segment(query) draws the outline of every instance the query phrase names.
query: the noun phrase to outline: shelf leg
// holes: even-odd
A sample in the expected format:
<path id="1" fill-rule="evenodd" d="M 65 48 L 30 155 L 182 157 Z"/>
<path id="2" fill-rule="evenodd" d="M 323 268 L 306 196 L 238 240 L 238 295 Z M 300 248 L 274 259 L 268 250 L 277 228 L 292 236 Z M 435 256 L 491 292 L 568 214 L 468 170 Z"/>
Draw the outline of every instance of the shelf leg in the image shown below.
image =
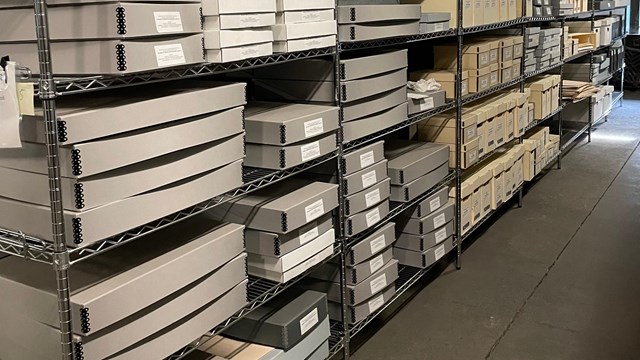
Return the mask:
<path id="1" fill-rule="evenodd" d="M 518 208 L 522 208 L 523 206 L 523 189 L 521 188 L 518 193 Z"/>

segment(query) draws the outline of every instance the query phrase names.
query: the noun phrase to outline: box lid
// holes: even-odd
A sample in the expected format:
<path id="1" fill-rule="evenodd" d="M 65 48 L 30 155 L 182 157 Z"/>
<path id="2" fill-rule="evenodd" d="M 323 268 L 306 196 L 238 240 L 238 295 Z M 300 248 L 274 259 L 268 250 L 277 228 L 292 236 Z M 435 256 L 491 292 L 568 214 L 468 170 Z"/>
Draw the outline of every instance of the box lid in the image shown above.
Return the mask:
<path id="1" fill-rule="evenodd" d="M 503 171 L 504 173 L 504 162 L 501 158 L 497 158 L 490 163 L 486 166 L 492 173 L 494 177 L 499 176 Z"/>
<path id="2" fill-rule="evenodd" d="M 451 19 L 451 13 L 449 12 L 430 12 L 424 13 L 424 11 L 421 15 L 421 22 L 428 22 L 426 23 L 435 22 L 441 22 L 450 21 Z"/>

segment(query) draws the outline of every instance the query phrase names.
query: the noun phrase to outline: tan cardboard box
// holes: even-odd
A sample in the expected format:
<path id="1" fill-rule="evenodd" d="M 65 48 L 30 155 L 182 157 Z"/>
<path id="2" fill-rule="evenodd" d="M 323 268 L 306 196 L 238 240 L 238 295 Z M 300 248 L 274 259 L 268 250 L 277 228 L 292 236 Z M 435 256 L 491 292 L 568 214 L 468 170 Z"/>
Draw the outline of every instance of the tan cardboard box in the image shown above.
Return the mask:
<path id="1" fill-rule="evenodd" d="M 481 25 L 485 23 L 484 20 L 484 0 L 473 0 L 473 9 L 472 13 L 473 19 L 473 25 Z M 471 25 L 465 25 L 465 27 L 469 26 Z M 469 21 L 464 21 L 465 23 Z"/>
<path id="2" fill-rule="evenodd" d="M 515 0 L 508 0 L 508 20 L 513 20 L 517 19 L 517 11 L 518 7 L 517 2 L 523 3 L 521 2 L 523 1 Z"/>
<path id="3" fill-rule="evenodd" d="M 474 183 L 467 181 L 463 181 L 461 188 L 461 219 L 462 235 L 466 234 L 472 227 L 472 219 L 473 205 L 472 196 L 474 191 L 473 187 Z M 456 188 L 452 187 L 449 193 L 449 198 L 455 198 L 456 194 Z"/>
<path id="4" fill-rule="evenodd" d="M 492 195 L 492 209 L 495 210 L 503 203 L 505 199 L 503 198 L 504 194 L 504 165 L 502 161 L 498 158 L 488 165 L 487 164 L 487 168 L 491 171 L 493 177 L 491 181 Z"/>
<path id="5" fill-rule="evenodd" d="M 500 63 L 500 83 L 506 83 L 512 80 L 512 69 L 513 63 L 510 59 L 506 61 Z"/>
<path id="6" fill-rule="evenodd" d="M 524 40 L 523 36 L 514 36 L 513 38 L 512 36 L 513 42 L 513 59 L 522 58 L 524 50 Z"/>
<path id="7" fill-rule="evenodd" d="M 514 40 L 511 36 L 506 38 L 501 38 L 499 41 L 500 50 L 499 53 L 499 61 L 501 62 L 505 62 L 513 59 L 513 52 Z"/>
<path id="8" fill-rule="evenodd" d="M 484 131 L 485 135 L 484 137 L 485 145 L 485 154 L 495 150 L 496 146 L 496 123 L 494 118 L 487 118 L 484 127 L 485 127 Z"/>
<path id="9" fill-rule="evenodd" d="M 491 66 L 486 66 L 482 68 L 475 70 L 469 70 L 469 92 L 474 93 L 481 92 L 490 88 Z"/>
<path id="10" fill-rule="evenodd" d="M 501 22 L 508 21 L 509 19 L 509 2 L 506 0 L 499 0 L 499 21 Z"/>
<path id="11" fill-rule="evenodd" d="M 471 182 L 473 190 L 472 199 L 472 206 L 471 210 L 472 210 L 471 222 L 473 227 L 482 217 L 482 208 L 481 204 L 482 198 L 482 185 L 479 178 L 475 174 L 470 177 L 466 180 Z"/>
<path id="12" fill-rule="evenodd" d="M 535 166 L 536 150 L 537 144 L 535 140 L 524 139 L 523 144 L 524 149 L 523 160 L 523 176 L 525 181 L 531 181 L 535 176 Z"/>
<path id="13" fill-rule="evenodd" d="M 489 61 L 490 65 L 497 64 L 499 64 L 499 60 L 500 42 L 499 40 L 488 40 L 487 43 L 489 44 L 490 48 L 490 57 Z"/>
<path id="14" fill-rule="evenodd" d="M 461 167 L 464 169 L 470 168 L 472 166 L 477 163 L 478 159 L 479 139 L 477 137 L 476 139 L 464 144 L 462 147 L 462 163 Z M 455 145 L 451 144 L 450 145 L 449 166 L 454 169 L 456 165 L 456 158 Z"/>
<path id="15" fill-rule="evenodd" d="M 505 141 L 508 142 L 514 139 L 515 137 L 515 127 L 516 129 L 515 120 L 515 116 L 516 112 L 514 107 L 513 109 L 508 110 L 505 114 L 506 119 L 505 122 Z"/>
<path id="16" fill-rule="evenodd" d="M 462 50 L 463 55 L 462 58 L 463 63 L 462 66 L 464 70 L 474 69 L 478 69 L 489 65 L 490 53 L 490 47 L 489 43 L 483 42 L 469 44 L 464 46 Z M 457 65 L 457 45 L 436 45 L 434 48 L 434 66 L 439 69 L 456 69 Z"/>
<path id="17" fill-rule="evenodd" d="M 441 0 L 437 1 L 425 0 L 401 0 L 400 3 L 407 4 L 421 4 L 421 9 L 422 13 L 437 12 L 447 12 L 452 14 L 450 24 L 452 28 L 457 28 L 457 0 Z M 463 27 L 469 27 L 474 25 L 474 0 L 463 0 Z"/>
<path id="18" fill-rule="evenodd" d="M 442 88 L 446 93 L 446 97 L 449 99 L 454 99 L 456 91 L 456 74 L 454 70 L 422 70 L 411 72 L 409 75 L 411 81 L 417 81 L 424 78 L 425 80 L 432 79 L 441 84 Z M 462 96 L 468 95 L 469 83 L 469 71 L 463 71 L 462 76 Z"/>
<path id="19" fill-rule="evenodd" d="M 498 63 L 490 65 L 491 72 L 490 77 L 490 86 L 492 87 L 498 85 L 500 82 L 500 68 Z"/>
<path id="20" fill-rule="evenodd" d="M 518 58 L 520 59 L 514 59 L 512 62 L 512 79 L 515 79 L 521 76 L 522 74 L 522 67 L 521 69 L 522 63 L 522 59 Z"/>
<path id="21" fill-rule="evenodd" d="M 500 21 L 499 10 L 499 4 L 498 0 L 488 0 L 489 8 L 485 7 L 484 18 L 484 22 L 485 24 L 489 24 L 496 23 Z"/>
<path id="22" fill-rule="evenodd" d="M 500 147 L 501 146 L 506 142 L 505 138 L 506 116 L 504 112 L 499 115 L 495 117 L 494 118 L 495 126 L 495 130 L 496 148 Z"/>
<path id="23" fill-rule="evenodd" d="M 492 194 L 491 181 L 493 177 L 492 171 L 490 171 L 486 166 L 474 174 L 476 184 L 477 188 L 480 192 L 480 207 L 479 211 L 474 210 L 474 213 L 478 213 L 479 217 L 474 219 L 474 224 L 483 218 L 491 211 L 492 207 Z"/>
<path id="24" fill-rule="evenodd" d="M 455 144 L 457 136 L 456 131 L 456 118 L 455 113 L 446 113 L 423 121 L 418 124 L 418 140 L 438 143 Z M 477 138 L 477 129 L 478 113 L 470 112 L 462 115 L 463 139 L 464 144 Z"/>

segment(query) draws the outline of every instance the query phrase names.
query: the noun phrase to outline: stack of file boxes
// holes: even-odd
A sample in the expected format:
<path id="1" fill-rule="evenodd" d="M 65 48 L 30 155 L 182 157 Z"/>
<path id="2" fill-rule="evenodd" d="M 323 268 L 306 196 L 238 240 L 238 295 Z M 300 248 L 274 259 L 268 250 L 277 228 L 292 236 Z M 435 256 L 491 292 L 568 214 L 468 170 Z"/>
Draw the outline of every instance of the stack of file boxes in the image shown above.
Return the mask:
<path id="1" fill-rule="evenodd" d="M 421 9 L 419 5 L 389 4 L 376 4 L 370 5 L 348 5 L 338 6 L 338 34 L 340 42 L 351 42 L 401 36 L 417 35 L 420 30 Z"/>
<path id="2" fill-rule="evenodd" d="M 242 165 L 244 154 L 243 108 L 245 103 L 245 84 L 203 81 L 166 84 L 162 89 L 149 87 L 86 96 L 82 98 L 66 97 L 57 101 L 59 121 L 60 155 L 65 225 L 68 247 L 82 247 L 129 230 L 223 194 L 242 185 Z M 0 191 L 0 206 L 3 210 L 3 225 L 10 229 L 20 230 L 48 241 L 52 240 L 50 218 L 46 149 L 42 110 L 38 109 L 35 116 L 24 116 L 22 120 L 23 148 L 0 150 L 0 175 L 3 185 Z"/>
<path id="3" fill-rule="evenodd" d="M 277 6 L 276 25 L 272 27 L 275 41 L 274 48 L 275 52 L 279 53 L 308 50 L 316 48 L 335 46 L 336 40 L 337 24 L 335 20 L 335 0 L 319 0 L 313 1 L 287 0 L 277 0 Z"/>
<path id="4" fill-rule="evenodd" d="M 440 144 L 444 144 L 448 147 L 449 157 L 448 165 L 451 169 L 456 167 L 456 117 L 455 112 L 447 112 L 423 121 L 418 124 L 418 140 L 427 141 Z M 478 115 L 474 112 L 466 112 L 462 117 L 463 136 L 462 143 L 462 168 L 465 169 L 474 165 L 479 160 L 479 153 L 480 143 L 477 130 L 478 124 Z"/>
<path id="5" fill-rule="evenodd" d="M 525 44 L 525 58 L 524 56 L 525 73 L 529 73 L 534 72 L 539 69 L 539 63 L 538 58 L 536 55 L 537 49 L 540 44 L 540 27 L 527 27 L 525 30 L 524 42 Z"/>
<path id="6" fill-rule="evenodd" d="M 215 219 L 247 225 L 248 268 L 249 274 L 276 282 L 284 283 L 298 276 L 331 256 L 334 251 L 335 233 L 333 226 L 329 226 L 331 211 L 338 206 L 338 185 L 294 178 L 260 190 L 244 197 L 221 205 L 209 211 L 209 215 Z"/>

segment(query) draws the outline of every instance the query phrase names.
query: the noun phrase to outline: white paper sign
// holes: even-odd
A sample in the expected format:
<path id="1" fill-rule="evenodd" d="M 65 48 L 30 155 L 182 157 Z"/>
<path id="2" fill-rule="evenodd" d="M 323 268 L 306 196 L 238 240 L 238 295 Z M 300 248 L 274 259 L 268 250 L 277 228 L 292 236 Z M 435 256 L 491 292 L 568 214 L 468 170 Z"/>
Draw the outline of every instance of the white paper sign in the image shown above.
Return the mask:
<path id="1" fill-rule="evenodd" d="M 306 221 L 307 222 L 313 221 L 321 216 L 325 213 L 324 208 L 323 199 L 321 199 L 305 207 L 305 211 Z"/>
<path id="2" fill-rule="evenodd" d="M 380 308 L 381 308 L 384 303 L 384 297 L 382 294 L 374 299 L 368 302 L 369 312 L 372 313 Z"/>
<path id="3" fill-rule="evenodd" d="M 180 12 L 154 12 L 155 21 L 156 27 L 158 33 L 170 33 L 183 32 L 183 27 Z"/>
<path id="4" fill-rule="evenodd" d="M 362 175 L 362 183 L 364 188 L 366 188 L 372 185 L 374 185 L 377 181 L 376 170 L 369 172 Z"/>
<path id="5" fill-rule="evenodd" d="M 433 221 L 435 229 L 445 224 L 445 215 L 444 213 L 435 217 Z"/>
<path id="6" fill-rule="evenodd" d="M 316 223 L 314 221 L 314 223 L 306 225 L 306 226 L 300 229 L 300 236 L 299 236 L 301 244 L 305 244 L 310 241 L 318 237 L 319 235 L 319 230 Z"/>
<path id="7" fill-rule="evenodd" d="M 434 99 L 430 97 L 430 98 L 423 99 L 420 103 L 419 109 L 422 111 L 433 109 L 435 105 L 434 103 Z"/>
<path id="8" fill-rule="evenodd" d="M 307 161 L 320 156 L 320 145 L 318 141 L 302 146 L 301 147 L 301 153 L 302 161 Z"/>
<path id="9" fill-rule="evenodd" d="M 324 132 L 323 123 L 323 118 L 318 118 L 320 119 L 316 119 L 305 122 L 304 125 L 305 138 L 313 137 L 321 134 Z"/>
<path id="10" fill-rule="evenodd" d="M 159 67 L 164 67 L 185 64 L 186 60 L 183 49 L 182 44 L 170 44 L 168 45 L 158 45 L 154 46 L 156 57 L 157 63 Z"/>
<path id="11" fill-rule="evenodd" d="M 370 285 L 371 293 L 374 294 L 385 288 L 387 285 L 387 281 L 386 274 L 382 274 L 370 282 Z"/>
<path id="12" fill-rule="evenodd" d="M 371 253 L 374 254 L 380 251 L 385 248 L 386 242 L 385 235 L 381 235 L 381 236 L 375 239 L 370 242 Z"/>
<path id="13" fill-rule="evenodd" d="M 21 118 L 16 84 L 16 63 L 12 62 L 8 62 L 6 68 L 6 72 L 0 67 L 0 148 L 21 148 L 20 125 Z"/>
<path id="14" fill-rule="evenodd" d="M 444 29 L 444 24 L 440 23 L 434 25 L 434 31 L 443 31 Z"/>
<path id="15" fill-rule="evenodd" d="M 365 193 L 365 197 L 366 207 L 370 207 L 376 204 L 381 201 L 380 190 L 376 189 L 372 191 L 366 194 Z"/>
<path id="16" fill-rule="evenodd" d="M 303 317 L 300 321 L 300 325 L 301 335 L 303 335 L 314 327 L 318 322 L 319 321 L 318 312 L 317 308 L 314 308 L 311 312 Z"/>
<path id="17" fill-rule="evenodd" d="M 438 244 L 445 240 L 447 237 L 447 232 L 446 228 L 444 228 L 436 232 L 435 236 L 436 240 L 437 245 Z"/>
<path id="18" fill-rule="evenodd" d="M 436 261 L 440 260 L 445 254 L 445 247 L 446 246 L 442 245 L 436 249 L 435 252 L 435 257 Z"/>
<path id="19" fill-rule="evenodd" d="M 429 205 L 430 207 L 430 212 L 432 212 L 440 208 L 441 204 L 440 197 L 434 198 L 436 199 L 431 200 Z"/>
<path id="20" fill-rule="evenodd" d="M 369 227 L 375 224 L 381 220 L 379 208 L 377 208 L 366 214 L 366 222 L 368 227 Z"/>
<path id="21" fill-rule="evenodd" d="M 383 255 L 381 255 L 377 257 L 370 261 L 369 266 L 370 264 L 370 269 L 371 273 L 373 273 L 380 269 L 384 264 L 384 260 Z"/>
<path id="22" fill-rule="evenodd" d="M 360 164 L 362 168 L 364 168 L 374 164 L 375 160 L 374 151 L 370 151 L 360 155 Z"/>

